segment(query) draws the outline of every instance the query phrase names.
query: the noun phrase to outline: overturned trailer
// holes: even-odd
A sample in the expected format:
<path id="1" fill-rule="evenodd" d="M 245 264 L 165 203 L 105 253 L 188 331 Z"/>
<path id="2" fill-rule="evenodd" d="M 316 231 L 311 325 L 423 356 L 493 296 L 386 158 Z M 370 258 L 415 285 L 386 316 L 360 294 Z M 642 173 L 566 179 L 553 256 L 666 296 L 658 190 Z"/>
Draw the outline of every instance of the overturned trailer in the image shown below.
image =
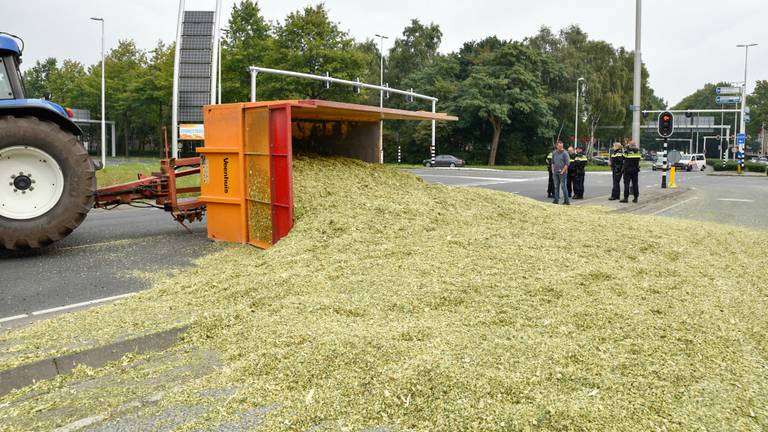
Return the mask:
<path id="1" fill-rule="evenodd" d="M 208 215 L 208 234 L 211 239 L 249 244 L 264 248 L 271 246 L 290 231 L 293 225 L 292 155 L 297 151 L 329 156 L 333 155 L 349 157 L 372 163 L 381 163 L 380 129 L 382 120 L 451 121 L 458 119 L 443 113 L 401 110 L 319 100 L 284 100 L 276 101 L 213 105 L 204 108 L 205 146 L 197 150 L 201 155 L 201 194 L 199 200 L 206 208 Z"/>

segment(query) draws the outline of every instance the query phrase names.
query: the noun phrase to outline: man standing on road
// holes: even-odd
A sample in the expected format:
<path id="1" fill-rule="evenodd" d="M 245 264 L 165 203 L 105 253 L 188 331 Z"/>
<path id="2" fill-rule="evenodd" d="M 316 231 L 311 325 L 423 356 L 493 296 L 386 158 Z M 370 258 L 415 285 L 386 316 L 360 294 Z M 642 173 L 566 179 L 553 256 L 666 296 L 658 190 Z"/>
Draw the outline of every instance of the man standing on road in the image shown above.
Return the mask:
<path id="1" fill-rule="evenodd" d="M 638 176 L 640 168 L 641 155 L 638 146 L 631 140 L 629 144 L 625 149 L 623 166 L 624 188 L 624 199 L 619 202 L 627 203 L 630 192 L 630 183 L 632 186 L 633 203 L 637 203 L 639 195 Z"/>
<path id="2" fill-rule="evenodd" d="M 575 170 L 569 168 L 567 175 L 567 194 L 570 199 L 573 195 L 573 187 Z M 575 156 L 575 152 L 574 147 L 570 146 L 567 148 L 569 159 L 569 163 L 573 163 Z"/>
<path id="3" fill-rule="evenodd" d="M 571 168 L 569 168 L 569 175 L 573 170 L 573 198 L 580 200 L 584 199 L 585 186 L 584 188 L 586 166 L 588 163 L 588 159 L 584 153 L 584 148 L 578 148 L 574 157 L 574 159 L 571 163 Z"/>
<path id="4" fill-rule="evenodd" d="M 620 184 L 622 179 L 622 174 L 624 158 L 623 146 L 618 142 L 614 142 L 610 154 L 609 163 L 611 167 L 613 184 L 610 200 L 619 200 L 621 192 Z"/>
<path id="5" fill-rule="evenodd" d="M 557 143 L 555 152 L 553 152 L 551 171 L 553 175 L 554 187 L 554 204 L 559 204 L 559 200 L 560 192 L 562 192 L 564 200 L 564 205 L 570 205 L 570 202 L 567 189 L 567 177 L 570 160 L 568 153 L 563 148 L 563 143 L 559 140 Z"/>
<path id="6" fill-rule="evenodd" d="M 548 183 L 547 194 L 548 198 L 554 198 L 554 186 L 552 168 L 552 163 L 553 153 L 556 149 L 556 146 L 553 146 L 552 151 L 547 155 L 546 160 L 547 167 L 548 173 Z"/>

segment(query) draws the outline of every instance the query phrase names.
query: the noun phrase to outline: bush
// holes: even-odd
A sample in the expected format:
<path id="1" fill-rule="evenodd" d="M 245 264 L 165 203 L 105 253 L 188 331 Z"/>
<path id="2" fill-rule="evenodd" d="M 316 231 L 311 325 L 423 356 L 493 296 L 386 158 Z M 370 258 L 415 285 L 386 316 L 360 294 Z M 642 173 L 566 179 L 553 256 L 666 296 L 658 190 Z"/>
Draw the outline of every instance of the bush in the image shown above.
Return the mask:
<path id="1" fill-rule="evenodd" d="M 717 159 L 708 159 L 707 164 L 713 167 L 715 171 L 737 171 L 737 162 L 733 160 L 724 161 Z M 757 163 L 745 162 L 745 170 L 750 172 L 765 173 L 768 167 L 765 165 Z"/>

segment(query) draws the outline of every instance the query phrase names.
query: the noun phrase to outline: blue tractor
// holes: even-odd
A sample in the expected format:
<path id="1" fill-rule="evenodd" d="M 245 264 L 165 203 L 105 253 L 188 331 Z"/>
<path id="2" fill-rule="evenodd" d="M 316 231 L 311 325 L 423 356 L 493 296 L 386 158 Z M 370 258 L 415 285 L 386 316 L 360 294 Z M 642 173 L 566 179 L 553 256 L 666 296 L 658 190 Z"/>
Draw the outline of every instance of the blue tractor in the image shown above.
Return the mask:
<path id="1" fill-rule="evenodd" d="M 77 138 L 83 132 L 70 118 L 69 111 L 47 100 L 26 98 L 19 67 L 24 42 L 16 36 L 0 32 L 0 249 L 29 249 L 42 247 L 65 237 L 80 225 L 93 205 L 96 186 L 95 165 Z"/>

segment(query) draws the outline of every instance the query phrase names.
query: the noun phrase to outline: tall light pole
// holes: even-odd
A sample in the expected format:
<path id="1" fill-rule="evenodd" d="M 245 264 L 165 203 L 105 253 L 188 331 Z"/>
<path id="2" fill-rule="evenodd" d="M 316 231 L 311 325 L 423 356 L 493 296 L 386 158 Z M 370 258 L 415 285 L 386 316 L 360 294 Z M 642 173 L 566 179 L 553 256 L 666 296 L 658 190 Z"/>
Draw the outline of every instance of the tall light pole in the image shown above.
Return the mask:
<path id="1" fill-rule="evenodd" d="M 578 134 L 579 112 L 579 108 L 580 86 L 580 82 L 585 80 L 585 78 L 581 77 L 576 81 L 576 90 L 575 113 L 575 121 L 574 144 L 574 148 L 578 148 Z"/>
<path id="2" fill-rule="evenodd" d="M 642 7 L 642 0 L 636 0 L 636 17 L 635 42 L 634 65 L 634 80 L 633 105 L 632 139 L 639 148 L 640 145 L 640 125 L 641 85 L 642 85 L 641 78 L 642 59 L 641 48 Z"/>
<path id="3" fill-rule="evenodd" d="M 749 44 L 740 44 L 736 46 L 739 48 L 745 48 L 745 54 L 744 77 L 744 84 L 742 90 L 742 96 L 740 114 L 741 117 L 739 133 L 745 133 L 746 122 L 745 121 L 745 107 L 747 92 L 747 77 L 748 55 L 749 46 L 750 47 L 758 45 L 757 43 L 753 43 Z"/>
<path id="4" fill-rule="evenodd" d="M 102 167 L 106 167 L 106 131 L 105 108 L 105 61 L 104 38 L 104 18 L 92 17 L 91 20 L 97 21 L 101 22 L 101 157 Z M 126 146 L 128 145 L 126 141 Z"/>
<path id="5" fill-rule="evenodd" d="M 384 86 L 383 76 L 384 68 L 384 51 L 383 47 L 384 39 L 388 39 L 388 37 L 380 34 L 375 34 L 375 38 L 376 37 L 380 38 L 380 86 Z M 380 160 L 382 164 L 384 162 L 383 153 L 383 119 L 380 122 L 380 140 L 379 144 L 380 152 Z M 383 109 L 384 91 L 380 89 L 380 108 Z"/>

